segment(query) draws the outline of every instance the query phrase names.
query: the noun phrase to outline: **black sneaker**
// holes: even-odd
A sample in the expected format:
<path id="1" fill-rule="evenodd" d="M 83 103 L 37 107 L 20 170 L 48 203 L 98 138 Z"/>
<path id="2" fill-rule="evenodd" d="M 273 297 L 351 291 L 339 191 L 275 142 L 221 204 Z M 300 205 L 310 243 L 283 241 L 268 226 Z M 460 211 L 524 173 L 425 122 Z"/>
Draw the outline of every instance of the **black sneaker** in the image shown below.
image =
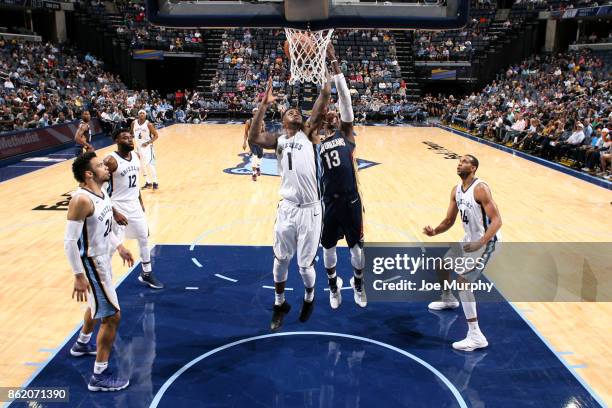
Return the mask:
<path id="1" fill-rule="evenodd" d="M 309 320 L 309 319 L 312 314 L 314 306 L 314 297 L 311 302 L 303 301 L 302 307 L 300 311 L 299 320 L 303 323 Z"/>
<path id="2" fill-rule="evenodd" d="M 155 181 L 152 185 L 152 189 L 155 190 L 157 190 L 159 187 L 158 183 L 155 183 Z"/>
<path id="3" fill-rule="evenodd" d="M 272 331 L 276 331 L 282 326 L 283 320 L 285 315 L 288 314 L 291 308 L 291 307 L 286 300 L 280 305 L 273 305 L 273 314 L 270 327 Z"/>
<path id="4" fill-rule="evenodd" d="M 160 289 L 164 288 L 164 284 L 157 280 L 153 274 L 152 272 L 148 274 L 141 273 L 138 278 L 139 281 L 145 284 L 154 289 Z"/>
<path id="5" fill-rule="evenodd" d="M 152 187 L 152 184 L 147 182 L 146 182 L 144 186 L 141 187 L 141 189 L 148 189 Z"/>

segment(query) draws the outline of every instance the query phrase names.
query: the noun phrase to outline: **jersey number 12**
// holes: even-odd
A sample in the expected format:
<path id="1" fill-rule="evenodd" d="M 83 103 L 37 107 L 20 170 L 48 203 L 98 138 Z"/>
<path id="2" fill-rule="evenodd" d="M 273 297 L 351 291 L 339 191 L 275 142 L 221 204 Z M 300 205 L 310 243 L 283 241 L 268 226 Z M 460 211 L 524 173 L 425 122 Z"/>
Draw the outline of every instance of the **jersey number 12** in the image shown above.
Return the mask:
<path id="1" fill-rule="evenodd" d="M 136 175 L 134 174 L 135 175 L 130 175 L 128 180 L 129 182 L 129 184 L 128 188 L 132 188 L 136 187 Z"/>

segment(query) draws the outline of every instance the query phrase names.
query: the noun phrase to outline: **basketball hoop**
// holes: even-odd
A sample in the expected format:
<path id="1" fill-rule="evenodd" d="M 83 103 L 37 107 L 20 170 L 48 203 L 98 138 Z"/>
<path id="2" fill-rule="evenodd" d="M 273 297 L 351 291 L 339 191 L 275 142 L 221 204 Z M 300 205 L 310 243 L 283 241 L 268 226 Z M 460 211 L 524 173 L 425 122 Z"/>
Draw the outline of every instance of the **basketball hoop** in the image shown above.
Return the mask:
<path id="1" fill-rule="evenodd" d="M 291 77 L 290 83 L 294 84 L 298 81 L 303 82 L 312 82 L 323 86 L 326 81 L 326 50 L 334 30 L 330 29 L 315 31 L 284 28 L 288 42 Z"/>

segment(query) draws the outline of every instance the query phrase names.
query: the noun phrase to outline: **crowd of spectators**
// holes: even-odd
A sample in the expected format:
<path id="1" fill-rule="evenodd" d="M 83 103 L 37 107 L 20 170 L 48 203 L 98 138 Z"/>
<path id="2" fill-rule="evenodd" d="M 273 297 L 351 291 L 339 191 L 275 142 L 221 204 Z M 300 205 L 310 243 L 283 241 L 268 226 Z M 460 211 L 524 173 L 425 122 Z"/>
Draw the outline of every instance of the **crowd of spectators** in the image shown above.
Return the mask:
<path id="1" fill-rule="evenodd" d="M 203 33 L 197 29 L 175 29 L 152 25 L 146 19 L 145 6 L 143 0 L 118 0 L 108 4 L 98 1 L 94 1 L 89 5 L 93 11 L 111 16 L 115 13 L 119 18 L 115 21 L 107 21 L 106 24 L 111 24 L 119 37 L 125 39 L 133 49 L 153 48 L 168 51 L 180 52 L 185 51 L 201 51 L 204 46 L 204 40 Z"/>
<path id="2" fill-rule="evenodd" d="M 103 127 L 108 131 L 117 126 L 125 126 L 130 119 L 136 117 L 138 110 L 143 109 L 148 113 L 149 119 L 158 124 L 176 120 L 197 122 L 206 117 L 206 110 L 202 107 L 204 103 L 195 92 L 179 91 L 164 98 L 154 91 L 130 91 L 121 81 L 119 77 L 104 70 L 102 61 L 89 54 L 82 55 L 68 45 L 57 46 L 52 44 L 17 40 L 5 40 L 0 38 L 0 128 L 2 132 L 43 127 L 70 122 L 79 119 L 82 113 L 87 110 L 102 121 Z"/>
<path id="3" fill-rule="evenodd" d="M 273 87 L 279 96 L 277 105 L 272 108 L 272 112 L 281 112 L 291 105 L 297 104 L 304 87 L 299 84 L 291 85 L 288 59 L 284 54 L 285 35 L 283 30 L 250 29 L 236 29 L 226 31 L 222 37 L 221 55 L 218 62 L 217 71 L 211 85 L 212 97 L 208 102 L 211 110 L 224 109 L 229 110 L 230 114 L 249 114 L 262 94 L 268 79 L 271 74 Z M 389 32 L 362 30 L 336 30 L 334 44 L 341 68 L 345 75 L 353 101 L 353 105 L 359 120 L 383 120 L 400 122 L 406 119 L 424 119 L 424 110 L 409 101 L 407 97 L 407 85 L 401 77 L 401 72 L 395 53 L 394 39 Z"/>
<path id="4" fill-rule="evenodd" d="M 577 41 L 574 42 L 577 44 L 587 44 L 608 43 L 612 43 L 612 30 L 607 35 L 603 35 L 599 36 L 594 32 L 587 36 L 586 34 L 579 37 Z"/>
<path id="5" fill-rule="evenodd" d="M 592 1 L 594 0 L 515 0 L 512 8 L 522 8 L 538 10 L 546 10 L 550 11 L 571 9 L 575 8 L 594 7 L 609 4 L 611 3 L 606 0 Z"/>
<path id="6" fill-rule="evenodd" d="M 85 109 L 90 109 L 92 104 L 105 105 L 108 95 L 117 93 L 125 88 L 118 77 L 103 70 L 102 63 L 91 55 L 77 56 L 74 50 L 66 46 L 61 47 L 45 43 L 0 39 L 0 80 L 2 84 L 0 88 L 0 129 L 4 131 L 25 128 L 41 127 L 73 120 Z"/>
<path id="7" fill-rule="evenodd" d="M 609 178 L 609 159 L 612 152 L 608 131 L 612 123 L 612 97 L 609 78 L 610 69 L 602 57 L 607 54 L 596 54 L 586 50 L 555 55 L 538 55 L 508 69 L 499 79 L 486 86 L 481 93 L 474 93 L 460 100 L 450 96 L 436 102 L 436 106 L 445 106 L 441 121 L 465 128 L 477 135 L 514 148 Z"/>
<path id="8" fill-rule="evenodd" d="M 482 9 L 472 13 L 472 18 L 466 27 L 455 30 L 433 31 L 415 30 L 415 59 L 420 60 L 453 61 L 471 61 L 475 55 L 486 49 L 491 42 L 496 40 L 514 28 L 518 28 L 523 23 L 523 19 L 518 16 L 500 23 L 494 23 L 495 10 Z"/>

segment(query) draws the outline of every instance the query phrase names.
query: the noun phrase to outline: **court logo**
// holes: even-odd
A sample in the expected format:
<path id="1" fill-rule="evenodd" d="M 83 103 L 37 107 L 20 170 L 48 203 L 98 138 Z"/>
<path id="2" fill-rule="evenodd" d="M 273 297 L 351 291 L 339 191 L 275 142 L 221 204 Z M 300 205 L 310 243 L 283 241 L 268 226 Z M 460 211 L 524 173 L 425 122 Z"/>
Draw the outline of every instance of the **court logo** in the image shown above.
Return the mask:
<path id="1" fill-rule="evenodd" d="M 261 165 L 260 169 L 262 175 L 275 176 L 279 176 L 276 155 L 275 153 L 265 153 L 261 161 Z M 242 153 L 237 156 L 242 157 L 242 162 L 231 168 L 222 170 L 226 173 L 237 175 L 252 175 L 252 168 L 250 162 L 250 153 Z M 376 162 L 357 158 L 358 171 L 380 164 Z"/>
<path id="2" fill-rule="evenodd" d="M 443 155 L 445 159 L 459 159 L 460 157 L 461 156 L 433 142 L 429 141 L 423 141 L 422 143 L 428 146 L 428 150 L 432 150 L 437 154 Z"/>
<path id="3" fill-rule="evenodd" d="M 70 191 L 69 193 L 65 193 L 60 197 L 64 197 L 62 200 L 50 205 L 43 204 L 39 205 L 31 210 L 48 211 L 67 211 L 68 209 L 69 202 L 72 196 Z"/>

